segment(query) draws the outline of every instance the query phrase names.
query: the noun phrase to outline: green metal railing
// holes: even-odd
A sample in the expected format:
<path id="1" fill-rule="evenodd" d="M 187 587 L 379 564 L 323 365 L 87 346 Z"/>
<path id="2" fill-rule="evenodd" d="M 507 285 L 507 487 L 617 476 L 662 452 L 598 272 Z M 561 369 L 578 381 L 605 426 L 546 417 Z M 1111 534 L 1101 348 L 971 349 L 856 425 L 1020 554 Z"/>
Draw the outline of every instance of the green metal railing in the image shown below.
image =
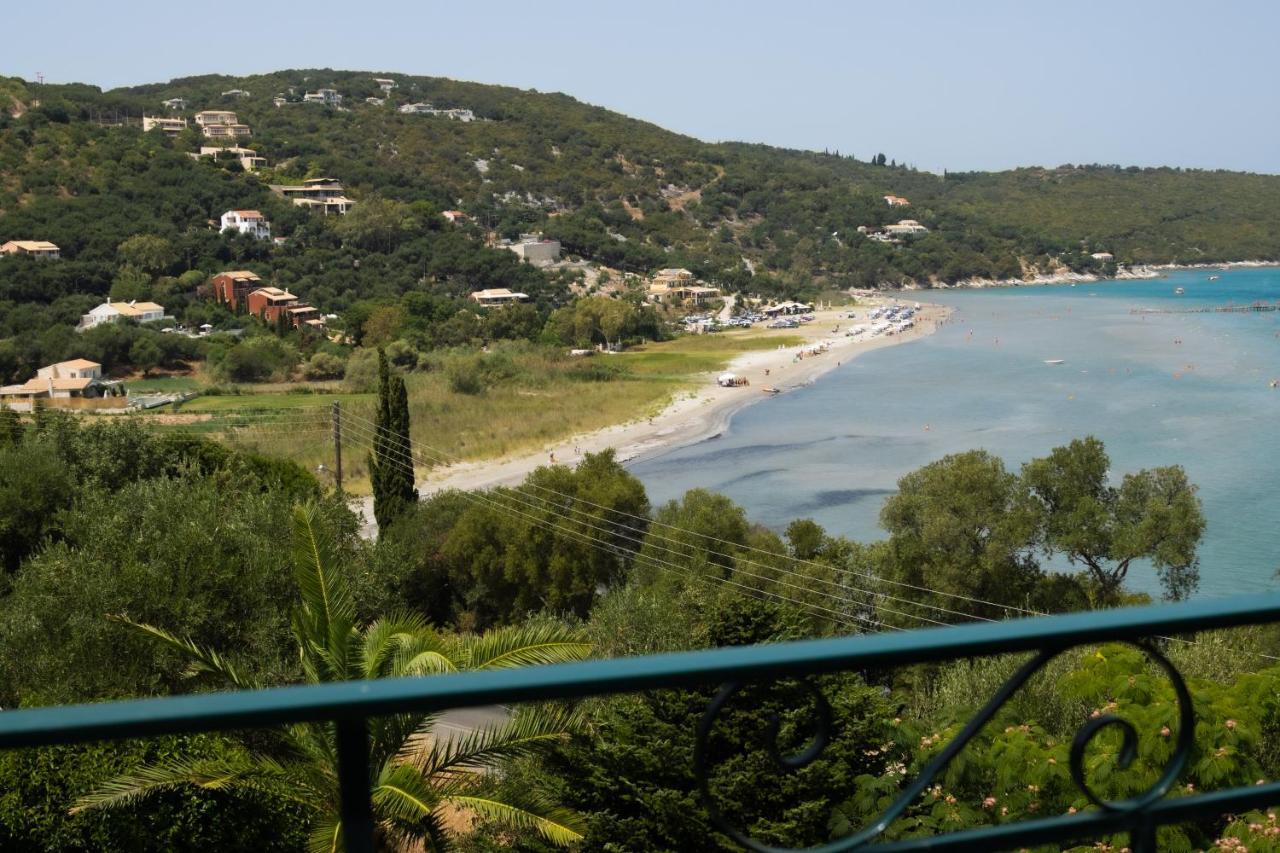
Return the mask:
<path id="1" fill-rule="evenodd" d="M 366 718 L 408 711 L 437 711 L 501 703 L 577 698 L 665 688 L 724 684 L 702 719 L 695 758 L 707 805 L 723 830 L 749 850 L 776 851 L 752 840 L 716 813 L 708 788 L 703 746 L 723 704 L 744 684 L 815 674 L 1021 652 L 1036 652 L 878 819 L 858 833 L 811 851 L 994 850 L 1087 839 L 1118 832 L 1129 832 L 1133 849 L 1154 849 L 1156 827 L 1280 804 L 1280 782 L 1164 800 L 1183 769 L 1191 749 L 1195 719 L 1190 695 L 1177 669 L 1145 638 L 1280 621 L 1280 595 L 1252 596 L 851 637 L 427 677 L 348 682 L 0 712 L 0 749 L 179 733 L 242 729 L 298 722 L 332 721 L 336 725 L 344 831 L 348 852 L 373 850 Z M 1137 644 L 1168 674 L 1178 695 L 1180 716 L 1177 748 L 1159 780 L 1142 794 L 1120 802 L 1101 801 L 1089 788 L 1082 767 L 1083 747 L 1103 728 L 1119 725 L 1128 737 L 1137 735 L 1128 721 L 1107 715 L 1092 720 L 1080 730 L 1071 749 L 1072 779 L 1098 808 L 1074 814 L 870 846 L 1028 678 L 1055 656 L 1073 647 L 1115 641 Z M 818 695 L 818 734 L 802 756 L 778 759 L 783 768 L 802 766 L 823 751 L 830 721 L 825 699 Z"/>

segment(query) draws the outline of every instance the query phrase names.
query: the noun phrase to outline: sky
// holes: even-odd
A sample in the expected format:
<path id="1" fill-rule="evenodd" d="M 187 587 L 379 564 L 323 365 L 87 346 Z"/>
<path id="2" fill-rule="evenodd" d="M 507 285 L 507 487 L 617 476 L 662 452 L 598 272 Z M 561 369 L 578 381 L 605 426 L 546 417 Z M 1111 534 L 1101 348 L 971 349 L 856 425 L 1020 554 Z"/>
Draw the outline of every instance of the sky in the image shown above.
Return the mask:
<path id="1" fill-rule="evenodd" d="M 121 4 L 52 0 L 9 7 L 4 18 L 9 33 L 46 32 L 50 19 L 60 22 L 51 38 L 3 39 L 0 74 L 53 82 L 85 82 L 108 88 L 207 73 L 247 74 L 289 68 L 336 68 L 430 75 L 556 91 L 710 141 L 739 140 L 855 155 L 862 160 L 882 151 L 891 159 L 936 172 L 1084 163 L 1197 167 L 1280 173 L 1280 49 L 1280 3 L 1275 0 L 1109 0 L 1027 0 L 780 2 L 697 0 L 542 0 L 538 3 L 386 0 L 369 6 L 355 2 L 254 3 L 244 7 L 141 1 Z"/>

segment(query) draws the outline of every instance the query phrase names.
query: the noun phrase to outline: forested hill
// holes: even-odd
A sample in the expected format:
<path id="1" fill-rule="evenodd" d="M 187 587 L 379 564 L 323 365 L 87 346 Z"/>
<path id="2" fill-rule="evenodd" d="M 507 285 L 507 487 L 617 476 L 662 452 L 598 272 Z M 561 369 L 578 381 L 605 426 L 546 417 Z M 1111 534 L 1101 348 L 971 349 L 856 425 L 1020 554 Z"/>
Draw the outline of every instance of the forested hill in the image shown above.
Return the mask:
<path id="1" fill-rule="evenodd" d="M 556 94 L 383 72 L 324 70 L 285 71 L 249 77 L 205 76 L 104 92 L 86 85 L 42 86 L 0 78 L 0 201 L 0 238 L 53 239 L 72 262 L 101 259 L 134 232 L 173 234 L 200 226 L 230 206 L 269 208 L 278 231 L 302 246 L 321 237 L 306 215 L 271 201 L 264 184 L 322 175 L 339 177 L 358 201 L 379 197 L 418 205 L 417 212 L 460 209 L 473 218 L 472 244 L 489 228 L 507 236 L 538 229 L 561 240 L 568 252 L 637 273 L 679 264 L 730 289 L 782 293 L 822 287 L 1018 276 L 1029 267 L 1104 271 L 1090 253 L 1110 252 L 1122 263 L 1280 259 L 1280 177 L 1215 171 L 1077 166 L 938 176 L 903 167 L 871 150 L 852 156 L 734 143 L 710 144 Z M 162 100 L 185 98 L 184 117 L 202 109 L 233 109 L 253 130 L 251 144 L 272 166 L 255 178 L 189 160 L 202 141 L 194 128 L 172 140 L 114 124 L 122 118 L 166 114 Z M 458 258 L 436 277 L 482 286 L 509 278 L 491 270 L 496 261 Z M 857 231 L 906 218 L 919 220 L 931 233 L 895 244 L 873 241 Z M 398 106 L 416 102 L 474 111 L 477 122 L 398 113 Z M 344 97 L 342 109 L 301 102 L 304 92 L 332 87 Z M 381 106 L 365 100 L 382 96 L 376 77 L 393 78 L 397 84 Z M 886 194 L 906 197 L 910 205 L 890 208 Z M 454 244 L 440 251 L 470 253 Z"/>

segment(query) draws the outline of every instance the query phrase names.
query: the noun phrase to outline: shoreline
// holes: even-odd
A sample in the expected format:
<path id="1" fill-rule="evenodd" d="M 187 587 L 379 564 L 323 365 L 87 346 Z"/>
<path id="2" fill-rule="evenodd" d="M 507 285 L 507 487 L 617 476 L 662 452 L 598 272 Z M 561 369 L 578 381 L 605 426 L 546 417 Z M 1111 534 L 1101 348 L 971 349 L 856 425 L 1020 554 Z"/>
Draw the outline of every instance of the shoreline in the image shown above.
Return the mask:
<path id="1" fill-rule="evenodd" d="M 975 278 L 962 280 L 951 284 L 942 283 L 925 286 L 915 283 L 888 289 L 895 291 L 915 293 L 928 290 L 979 289 L 1002 287 L 1027 287 L 1112 281 L 1149 280 L 1161 278 L 1168 272 L 1214 269 L 1223 270 L 1247 268 L 1271 268 L 1280 267 L 1280 261 L 1249 260 L 1214 263 L 1186 264 L 1148 264 L 1119 268 L 1115 276 L 1107 277 L 1085 273 L 1063 272 L 1048 274 L 1039 274 L 1031 278 L 1011 279 L 991 279 Z"/>
<path id="2" fill-rule="evenodd" d="M 804 340 L 798 345 L 741 353 L 720 371 L 695 375 L 696 388 L 680 392 L 653 418 L 633 420 L 547 444 L 543 448 L 496 459 L 467 461 L 432 470 L 418 486 L 420 495 L 425 496 L 449 489 L 476 490 L 519 483 L 535 468 L 552 463 L 573 465 L 585 454 L 613 448 L 621 465 L 628 465 L 718 436 L 726 430 L 733 416 L 746 407 L 772 398 L 761 390 L 769 385 L 786 394 L 809 384 L 844 363 L 864 353 L 917 340 L 933 333 L 953 313 L 949 307 L 921 302 L 916 327 L 904 333 L 861 340 L 844 337 L 848 308 L 815 312 L 816 320 L 789 333 L 799 332 Z M 722 387 L 715 383 L 716 373 L 732 372 L 752 383 L 744 387 Z M 828 352 L 795 360 L 799 349 L 821 342 L 829 344 Z M 864 311 L 873 306 L 863 302 L 853 310 Z M 880 296 L 877 304 L 898 301 Z"/>

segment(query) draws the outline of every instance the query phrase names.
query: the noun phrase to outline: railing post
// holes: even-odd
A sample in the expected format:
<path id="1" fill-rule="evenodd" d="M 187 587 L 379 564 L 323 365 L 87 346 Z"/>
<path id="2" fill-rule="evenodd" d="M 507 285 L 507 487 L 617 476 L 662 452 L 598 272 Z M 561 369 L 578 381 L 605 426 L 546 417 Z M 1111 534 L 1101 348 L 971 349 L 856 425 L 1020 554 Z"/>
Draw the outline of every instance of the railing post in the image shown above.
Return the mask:
<path id="1" fill-rule="evenodd" d="M 366 721 L 361 718 L 339 720 L 336 724 L 336 738 L 342 826 L 345 853 L 374 853 L 374 829 L 370 797 L 370 781 L 369 750 Z"/>
<path id="2" fill-rule="evenodd" d="M 341 495 L 343 484 L 342 450 L 341 445 L 341 413 L 340 402 L 335 401 L 332 406 L 332 420 L 335 462 L 335 484 L 337 492 Z"/>

